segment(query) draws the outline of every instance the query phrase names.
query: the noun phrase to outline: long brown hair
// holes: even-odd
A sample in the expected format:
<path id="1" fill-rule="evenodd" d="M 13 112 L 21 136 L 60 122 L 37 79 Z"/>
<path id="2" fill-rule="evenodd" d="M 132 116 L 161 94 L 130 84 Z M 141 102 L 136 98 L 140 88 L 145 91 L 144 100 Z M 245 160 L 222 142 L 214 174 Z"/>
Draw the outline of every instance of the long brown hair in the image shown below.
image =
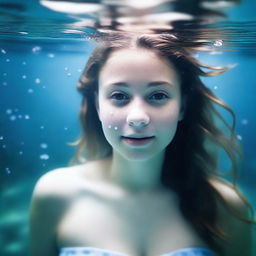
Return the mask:
<path id="1" fill-rule="evenodd" d="M 215 76 L 226 71 L 228 67 L 214 67 L 203 64 L 193 57 L 192 52 L 204 49 L 201 42 L 186 43 L 180 38 L 171 34 L 145 34 L 139 35 L 133 34 L 115 33 L 105 38 L 94 51 L 88 62 L 78 83 L 77 87 L 82 96 L 82 104 L 80 114 L 80 118 L 82 129 L 82 137 L 73 144 L 77 146 L 76 154 L 69 164 L 105 157 L 112 154 L 112 149 L 104 136 L 95 106 L 94 97 L 94 92 L 98 90 L 98 82 L 99 72 L 112 52 L 122 49 L 133 47 L 146 48 L 165 58 L 173 64 L 180 75 L 182 96 L 186 95 L 187 100 L 184 118 L 179 124 L 174 138 L 171 143 L 167 146 L 161 176 L 161 181 L 164 186 L 173 190 L 178 194 L 180 201 L 180 209 L 185 218 L 190 222 L 201 237 L 217 252 L 221 253 L 221 249 L 216 242 L 216 238 L 224 240 L 228 237 L 217 224 L 217 198 L 228 209 L 228 205 L 217 190 L 209 182 L 209 177 L 219 177 L 224 175 L 218 172 L 218 155 L 209 150 L 209 144 L 225 150 L 231 162 L 232 167 L 230 173 L 233 178 L 233 187 L 240 197 L 248 207 L 253 215 L 253 209 L 237 187 L 238 157 L 243 155 L 235 134 L 235 113 L 209 89 L 202 82 L 199 76 Z M 226 109 L 231 115 L 233 120 L 231 126 L 217 110 L 216 105 Z M 246 219 L 233 212 L 236 217 L 253 224 L 253 220 Z M 225 126 L 229 134 L 223 131 L 220 123 Z"/>

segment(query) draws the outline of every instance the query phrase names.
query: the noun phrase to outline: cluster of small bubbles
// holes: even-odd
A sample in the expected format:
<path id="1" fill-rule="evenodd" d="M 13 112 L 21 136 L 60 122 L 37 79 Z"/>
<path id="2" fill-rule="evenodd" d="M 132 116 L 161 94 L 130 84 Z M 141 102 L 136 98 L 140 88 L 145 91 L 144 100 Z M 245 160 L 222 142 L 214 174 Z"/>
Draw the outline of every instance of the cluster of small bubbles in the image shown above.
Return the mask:
<path id="1" fill-rule="evenodd" d="M 0 140 L 3 140 L 5 138 L 2 136 L 0 136 Z"/>
<path id="2" fill-rule="evenodd" d="M 30 116 L 29 115 L 25 115 L 24 118 L 26 119 L 30 119 Z"/>
<path id="3" fill-rule="evenodd" d="M 8 175 L 12 172 L 11 171 L 9 167 L 6 167 L 5 170 Z"/>
<path id="4" fill-rule="evenodd" d="M 44 149 L 48 148 L 48 145 L 46 143 L 42 143 L 41 142 L 40 147 Z"/>
<path id="5" fill-rule="evenodd" d="M 3 82 L 3 84 L 2 82 L 3 86 L 7 86 L 7 82 Z"/>
<path id="6" fill-rule="evenodd" d="M 44 126 L 40 126 L 40 129 L 44 129 Z"/>
<path id="7" fill-rule="evenodd" d="M 49 159 L 49 155 L 47 154 L 42 154 L 41 156 L 40 154 L 40 159 L 44 160 L 48 160 Z"/>
<path id="8" fill-rule="evenodd" d="M 6 54 L 6 52 L 2 47 L 1 49 L 1 53 Z"/>
<path id="9" fill-rule="evenodd" d="M 6 58 L 6 62 L 10 62 L 10 61 L 9 57 L 7 60 Z"/>
<path id="10" fill-rule="evenodd" d="M 40 46 L 36 46 L 32 48 L 32 52 L 35 53 L 36 53 L 40 52 L 42 48 Z"/>
<path id="11" fill-rule="evenodd" d="M 54 54 L 50 53 L 46 55 L 50 58 L 54 58 L 56 56 Z"/>
<path id="12" fill-rule="evenodd" d="M 242 136 L 241 135 L 237 135 L 237 139 L 241 141 L 242 140 Z"/>
<path id="13" fill-rule="evenodd" d="M 35 81 L 36 84 L 40 84 L 41 82 L 42 81 L 38 78 L 36 78 Z"/>
<path id="14" fill-rule="evenodd" d="M 15 121 L 16 120 L 16 116 L 15 115 L 11 115 L 10 118 L 11 121 Z"/>
<path id="15" fill-rule="evenodd" d="M 22 65 L 26 65 L 27 64 L 24 60 L 22 63 Z"/>
<path id="16" fill-rule="evenodd" d="M 217 40 L 214 42 L 214 46 L 215 46 L 219 47 L 223 45 L 223 40 Z"/>
<path id="17" fill-rule="evenodd" d="M 248 124 L 248 120 L 246 119 L 242 119 L 241 122 L 242 125 L 247 125 Z"/>
<path id="18" fill-rule="evenodd" d="M 26 79 L 28 77 L 26 75 L 22 75 L 22 79 Z"/>
<path id="19" fill-rule="evenodd" d="M 217 90 L 218 88 L 218 86 L 214 86 L 214 89 Z"/>
<path id="20" fill-rule="evenodd" d="M 33 93 L 33 89 L 28 89 L 28 93 Z"/>

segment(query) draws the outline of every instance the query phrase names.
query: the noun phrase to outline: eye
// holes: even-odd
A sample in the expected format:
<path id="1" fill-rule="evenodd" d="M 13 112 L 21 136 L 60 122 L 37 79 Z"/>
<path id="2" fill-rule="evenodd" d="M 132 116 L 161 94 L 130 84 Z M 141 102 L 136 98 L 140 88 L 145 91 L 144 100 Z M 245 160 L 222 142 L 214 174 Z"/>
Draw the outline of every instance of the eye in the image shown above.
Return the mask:
<path id="1" fill-rule="evenodd" d="M 170 98 L 166 93 L 162 92 L 158 92 L 151 94 L 149 98 L 150 100 L 157 101 L 162 101 L 166 100 Z"/>
<path id="2" fill-rule="evenodd" d="M 126 94 L 119 92 L 114 92 L 116 93 L 112 93 L 110 96 L 110 99 L 116 101 L 117 103 L 121 103 L 126 102 L 129 98 Z"/>

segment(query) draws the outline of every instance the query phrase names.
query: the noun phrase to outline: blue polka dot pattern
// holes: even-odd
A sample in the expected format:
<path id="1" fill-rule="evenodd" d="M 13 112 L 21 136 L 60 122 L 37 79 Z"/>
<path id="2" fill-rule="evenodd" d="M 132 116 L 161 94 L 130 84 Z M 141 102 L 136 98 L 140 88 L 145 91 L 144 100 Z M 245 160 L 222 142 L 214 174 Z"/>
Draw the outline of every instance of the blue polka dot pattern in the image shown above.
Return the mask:
<path id="1" fill-rule="evenodd" d="M 101 249 L 93 247 L 63 247 L 65 248 L 61 248 L 59 256 L 111 256 L 128 256 L 128 255 L 118 252 Z M 185 248 L 181 249 L 168 253 L 160 255 L 158 256 L 217 256 L 214 252 L 209 249 L 205 248 L 197 247 L 192 247 L 190 248 Z"/>

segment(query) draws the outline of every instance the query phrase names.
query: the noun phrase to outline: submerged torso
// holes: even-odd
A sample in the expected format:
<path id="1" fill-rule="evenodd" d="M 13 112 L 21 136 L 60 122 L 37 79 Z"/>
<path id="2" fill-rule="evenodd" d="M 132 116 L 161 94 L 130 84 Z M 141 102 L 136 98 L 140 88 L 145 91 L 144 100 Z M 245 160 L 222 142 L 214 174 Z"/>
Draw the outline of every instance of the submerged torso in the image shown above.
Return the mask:
<path id="1" fill-rule="evenodd" d="M 99 163 L 95 163 L 85 166 L 80 166 L 68 168 L 62 171 L 62 175 L 65 180 L 64 184 L 69 184 L 70 193 L 72 196 L 60 220 L 56 227 L 57 243 L 59 248 L 70 247 L 92 247 L 105 249 L 124 253 L 125 255 L 140 256 L 144 255 L 151 256 L 160 255 L 183 248 L 192 247 L 207 247 L 207 244 L 200 238 L 191 225 L 183 217 L 178 205 L 179 201 L 176 195 L 170 191 L 165 189 L 153 192 L 129 193 L 114 184 L 106 182 L 101 172 L 104 167 L 105 162 Z"/>

